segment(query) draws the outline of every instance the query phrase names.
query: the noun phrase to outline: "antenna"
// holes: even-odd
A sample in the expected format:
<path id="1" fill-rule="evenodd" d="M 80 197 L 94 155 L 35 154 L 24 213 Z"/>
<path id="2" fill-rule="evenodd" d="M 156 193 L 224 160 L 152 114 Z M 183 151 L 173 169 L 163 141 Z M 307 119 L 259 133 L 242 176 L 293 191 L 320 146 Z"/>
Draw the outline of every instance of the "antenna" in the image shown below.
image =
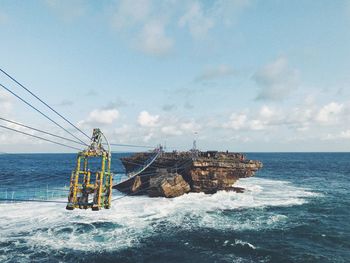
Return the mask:
<path id="1" fill-rule="evenodd" d="M 199 151 L 197 149 L 197 145 L 196 138 L 198 134 L 199 133 L 195 131 L 194 134 L 193 146 L 191 150 L 192 154 L 192 158 L 193 160 L 197 159 Z"/>
<path id="2" fill-rule="evenodd" d="M 192 150 L 195 151 L 197 151 L 197 145 L 196 138 L 198 134 L 198 132 L 194 132 L 194 137 Z"/>

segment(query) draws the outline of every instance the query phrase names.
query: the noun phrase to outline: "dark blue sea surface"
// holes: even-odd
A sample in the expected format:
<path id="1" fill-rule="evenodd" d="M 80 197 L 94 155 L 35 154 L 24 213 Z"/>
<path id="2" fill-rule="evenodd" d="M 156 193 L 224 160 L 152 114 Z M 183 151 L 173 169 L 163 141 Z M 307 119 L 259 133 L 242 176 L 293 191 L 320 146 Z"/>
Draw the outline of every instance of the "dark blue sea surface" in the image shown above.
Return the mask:
<path id="1" fill-rule="evenodd" d="M 200 193 L 191 193 L 174 199 L 158 198 L 150 198 L 143 196 L 129 196 L 113 202 L 111 209 L 97 212 L 81 210 L 66 211 L 64 203 L 10 202 L 0 202 L 0 262 L 187 262 L 350 262 L 350 153 L 247 153 L 249 159 L 261 160 L 265 167 L 252 178 L 241 179 L 236 185 L 246 188 L 245 193 L 219 192 L 210 196 Z M 75 163 L 75 154 L 5 154 L 0 156 L 0 198 L 7 199 L 31 198 L 35 199 L 66 200 L 66 187 L 69 183 L 69 178 Z M 118 154 L 113 156 L 113 171 L 117 173 L 124 171 L 118 158 L 124 154 Z"/>

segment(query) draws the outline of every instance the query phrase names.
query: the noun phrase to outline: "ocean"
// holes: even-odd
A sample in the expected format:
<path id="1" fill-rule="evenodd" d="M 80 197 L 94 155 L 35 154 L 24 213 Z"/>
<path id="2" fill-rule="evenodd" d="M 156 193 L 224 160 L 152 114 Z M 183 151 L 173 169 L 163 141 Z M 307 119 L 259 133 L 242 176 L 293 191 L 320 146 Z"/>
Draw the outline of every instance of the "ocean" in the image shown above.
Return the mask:
<path id="1" fill-rule="evenodd" d="M 86 210 L 66 211 L 64 203 L 10 202 L 0 202 L 0 262 L 163 262 L 241 262 L 350 262 L 350 153 L 246 153 L 249 159 L 261 160 L 265 166 L 253 177 L 239 180 L 236 185 L 246 188 L 245 193 L 221 192 L 211 195 L 200 193 L 190 193 L 174 199 L 158 198 L 150 198 L 143 196 L 128 196 L 113 202 L 111 209 L 97 212 Z M 66 200 L 67 193 L 65 186 L 69 185 L 69 178 L 75 162 L 75 154 L 1 154 L 0 159 L 0 199 L 15 199 L 28 198 L 33 199 Z M 118 158 L 124 154 L 115 154 L 113 158 L 113 171 L 117 173 L 124 171 Z M 115 191 L 114 196 L 122 195 Z"/>

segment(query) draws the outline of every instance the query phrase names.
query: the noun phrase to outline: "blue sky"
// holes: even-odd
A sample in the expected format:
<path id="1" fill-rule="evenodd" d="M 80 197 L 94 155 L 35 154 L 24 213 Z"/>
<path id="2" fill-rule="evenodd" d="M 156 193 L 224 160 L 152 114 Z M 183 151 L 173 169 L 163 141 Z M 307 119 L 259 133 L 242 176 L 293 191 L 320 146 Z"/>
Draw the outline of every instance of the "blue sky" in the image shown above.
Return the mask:
<path id="1" fill-rule="evenodd" d="M 92 127 L 100 127 L 112 142 L 153 145 L 165 142 L 170 147 L 182 150 L 190 148 L 196 131 L 199 148 L 238 151 L 348 151 L 350 146 L 350 1 L 268 1 L 246 0 L 190 1 L 170 0 L 166 1 L 146 0 L 122 1 L 4 1 L 0 1 L 0 67 L 13 75 L 82 129 L 91 134 Z M 66 135 L 4 90 L 0 90 L 0 116 L 60 134 Z M 66 149 L 0 130 L 0 152 L 66 152 Z M 17 92 L 42 109 L 48 111 L 1 74 L 0 82 Z M 19 128 L 2 122 L 1 125 Z"/>

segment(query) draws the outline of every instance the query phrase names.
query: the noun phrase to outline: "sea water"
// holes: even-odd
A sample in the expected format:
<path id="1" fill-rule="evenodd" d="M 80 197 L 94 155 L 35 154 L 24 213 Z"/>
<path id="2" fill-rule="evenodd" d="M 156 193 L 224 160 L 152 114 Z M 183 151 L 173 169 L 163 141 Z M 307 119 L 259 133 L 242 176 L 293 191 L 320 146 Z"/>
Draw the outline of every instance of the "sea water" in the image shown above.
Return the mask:
<path id="1" fill-rule="evenodd" d="M 0 202 L 0 262 L 263 262 L 350 262 L 350 153 L 247 153 L 249 159 L 261 160 L 265 167 L 253 177 L 239 180 L 236 185 L 246 189 L 244 193 L 225 192 L 221 191 L 212 195 L 200 193 L 190 193 L 174 199 L 158 198 L 151 198 L 144 196 L 128 196 L 115 201 L 110 209 L 97 212 L 85 210 L 66 211 L 64 203 Z M 70 174 L 75 162 L 75 154 L 10 154 L 0 156 L 0 198 L 7 199 L 29 198 L 33 199 L 66 200 Z M 124 171 L 118 158 L 124 155 L 118 154 L 113 156 L 113 171 L 118 174 Z M 121 196 L 121 193 L 115 192 L 114 196 Z"/>

